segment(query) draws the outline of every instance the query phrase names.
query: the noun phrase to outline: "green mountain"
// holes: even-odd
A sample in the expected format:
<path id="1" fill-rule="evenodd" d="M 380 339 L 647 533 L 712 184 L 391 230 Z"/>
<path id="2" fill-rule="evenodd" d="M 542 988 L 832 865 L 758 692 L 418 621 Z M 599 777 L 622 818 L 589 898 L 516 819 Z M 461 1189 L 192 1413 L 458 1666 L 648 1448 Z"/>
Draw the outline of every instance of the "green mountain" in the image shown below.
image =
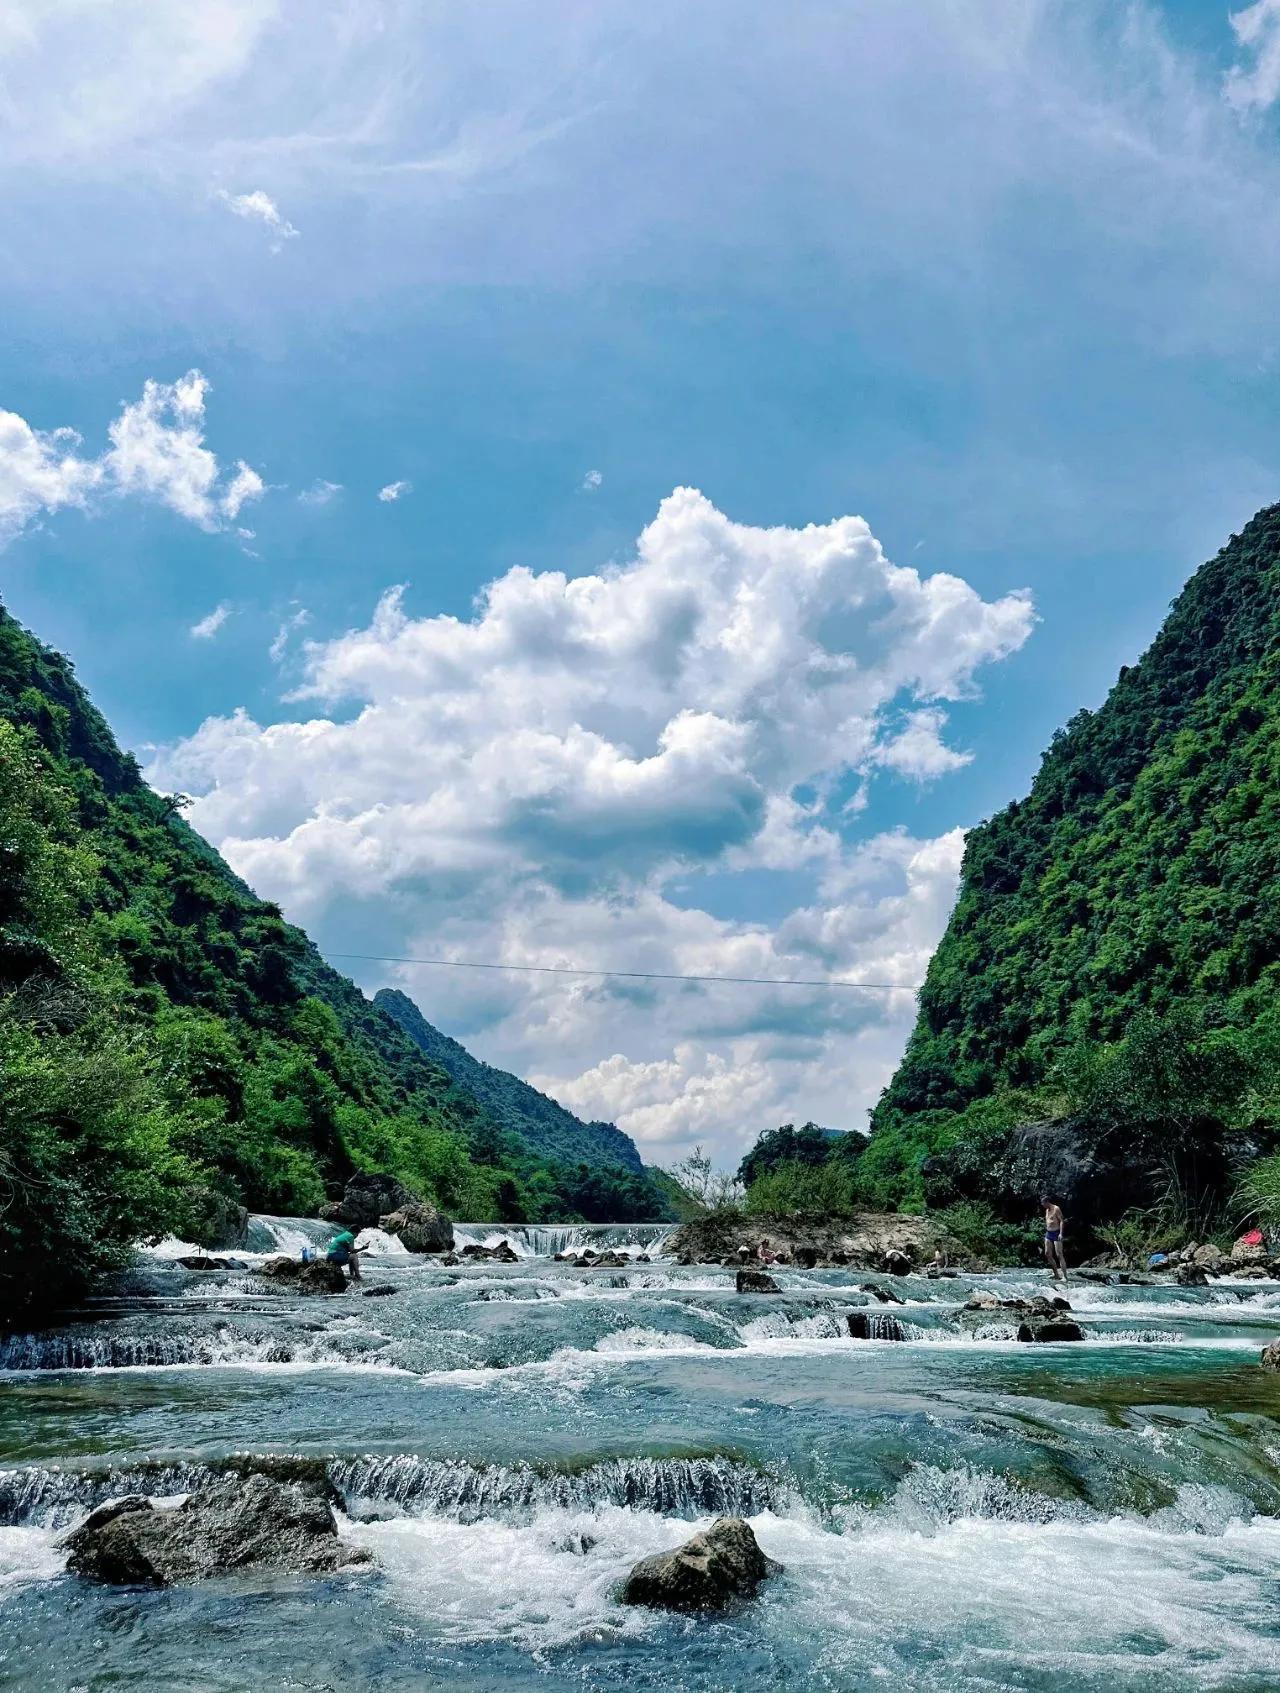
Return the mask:
<path id="1" fill-rule="evenodd" d="M 304 933 L 255 895 L 181 818 L 182 801 L 153 793 L 85 694 L 66 659 L 46 649 L 0 608 L 0 1311 L 62 1296 L 98 1268 L 120 1261 L 133 1238 L 195 1227 L 213 1194 L 266 1211 L 310 1213 L 355 1169 L 386 1169 L 456 1213 L 478 1220 L 631 1219 L 663 1215 L 663 1203 L 644 1177 L 613 1158 L 597 1167 L 591 1147 L 574 1148 L 570 1165 L 542 1150 L 533 1129 L 517 1139 L 386 1013 L 325 963 Z"/>
<path id="2" fill-rule="evenodd" d="M 1121 676 L 1099 710 L 1080 712 L 1054 739 L 1028 794 L 968 836 L 958 901 L 920 995 L 918 1019 L 903 1059 L 874 1114 L 864 1177 L 881 1198 L 920 1198 L 920 1161 L 965 1133 L 989 1132 L 1039 1113 L 1107 1119 L 1135 1111 L 1150 1126 L 1214 1121 L 1262 1146 L 1270 1133 L 1274 1010 L 1280 979 L 1280 506 L 1263 510 L 1188 582 L 1148 652 Z"/>
<path id="3" fill-rule="evenodd" d="M 481 1104 L 495 1123 L 516 1136 L 538 1154 L 568 1163 L 584 1160 L 591 1164 L 616 1165 L 640 1175 L 644 1167 L 632 1139 L 610 1122 L 585 1122 L 520 1078 L 478 1060 L 460 1044 L 428 1023 L 414 1002 L 399 990 L 381 989 L 374 997 L 374 1006 L 392 1018 L 428 1059 L 448 1073 L 455 1083 Z"/>

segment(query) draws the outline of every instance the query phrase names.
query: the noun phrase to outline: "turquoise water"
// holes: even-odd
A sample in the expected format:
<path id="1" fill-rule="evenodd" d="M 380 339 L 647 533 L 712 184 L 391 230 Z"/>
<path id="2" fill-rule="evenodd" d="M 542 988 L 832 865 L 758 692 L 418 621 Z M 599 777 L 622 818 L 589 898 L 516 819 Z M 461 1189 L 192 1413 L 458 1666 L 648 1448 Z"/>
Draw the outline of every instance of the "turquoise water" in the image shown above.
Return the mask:
<path id="1" fill-rule="evenodd" d="M 1042 1276 L 1010 1273 L 961 1281 L 898 1280 L 905 1343 L 851 1341 L 843 1316 L 870 1301 L 863 1272 L 779 1270 L 779 1294 L 737 1296 L 730 1271 L 655 1262 L 595 1272 L 534 1255 L 550 1241 L 529 1235 L 519 1264 L 442 1269 L 383 1250 L 366 1262 L 366 1286 L 394 1286 L 392 1297 L 307 1300 L 271 1292 L 239 1270 L 203 1276 L 148 1260 L 68 1328 L 0 1343 L 0 1687 L 44 1689 L 495 1689 L 898 1689 L 1269 1690 L 1280 1688 L 1280 1379 L 1256 1368 L 1259 1349 L 1280 1331 L 1280 1287 L 1220 1282 L 1204 1289 L 1071 1287 L 1084 1344 L 1020 1346 L 1000 1319 L 969 1335 L 955 1317 L 972 1287 L 1043 1292 Z M 323 1456 L 345 1503 L 340 1531 L 372 1549 L 377 1565 L 320 1582 L 265 1575 L 164 1592 L 98 1589 L 64 1573 L 56 1534 L 98 1500 L 128 1490 L 167 1496 L 200 1487 L 230 1454 L 287 1451 Z M 715 1622 L 622 1609 L 613 1592 L 631 1563 L 724 1511 L 744 1514 L 785 1571 L 743 1612 Z M 312 1238 L 316 1225 L 260 1224 L 259 1246 Z"/>

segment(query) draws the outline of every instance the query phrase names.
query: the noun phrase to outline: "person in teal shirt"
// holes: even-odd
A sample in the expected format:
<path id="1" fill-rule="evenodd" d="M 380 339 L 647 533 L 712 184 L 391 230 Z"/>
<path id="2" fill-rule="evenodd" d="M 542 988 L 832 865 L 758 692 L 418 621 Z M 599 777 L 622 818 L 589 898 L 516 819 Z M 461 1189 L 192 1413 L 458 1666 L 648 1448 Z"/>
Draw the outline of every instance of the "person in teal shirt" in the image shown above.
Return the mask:
<path id="1" fill-rule="evenodd" d="M 352 1281 L 360 1279 L 359 1254 L 368 1248 L 356 1248 L 355 1237 L 350 1231 L 343 1230 L 330 1242 L 327 1252 L 328 1261 L 346 1268 Z"/>

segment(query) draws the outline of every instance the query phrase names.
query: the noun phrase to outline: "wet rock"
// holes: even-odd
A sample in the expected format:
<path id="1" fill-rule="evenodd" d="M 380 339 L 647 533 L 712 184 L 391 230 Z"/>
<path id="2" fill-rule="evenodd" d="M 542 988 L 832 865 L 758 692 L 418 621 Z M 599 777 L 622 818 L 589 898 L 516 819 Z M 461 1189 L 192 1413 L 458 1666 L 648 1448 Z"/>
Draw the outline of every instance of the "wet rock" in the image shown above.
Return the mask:
<path id="1" fill-rule="evenodd" d="M 1110 1274 L 1099 1270 L 1087 1269 L 1081 1269 L 1074 1272 L 1076 1279 L 1092 1284 L 1105 1286 L 1111 1284 L 1113 1278 Z"/>
<path id="2" fill-rule="evenodd" d="M 282 1342 L 271 1343 L 263 1354 L 263 1362 L 274 1364 L 283 1364 L 292 1362 L 294 1355 L 291 1347 Z"/>
<path id="3" fill-rule="evenodd" d="M 305 1294 L 333 1294 L 342 1293 L 348 1284 L 341 1266 L 326 1259 L 312 1261 L 301 1265 L 297 1279 L 298 1290 Z"/>
<path id="4" fill-rule="evenodd" d="M 763 1581 L 783 1568 L 763 1553 L 749 1525 L 740 1518 L 721 1518 L 673 1552 L 647 1557 L 636 1564 L 626 1578 L 619 1596 L 623 1604 L 687 1612 L 719 1611 L 752 1597 Z"/>
<path id="5" fill-rule="evenodd" d="M 177 1508 L 157 1509 L 146 1499 L 118 1501 L 93 1513 L 64 1539 L 70 1570 L 96 1581 L 112 1584 L 165 1586 L 196 1581 L 249 1567 L 267 1567 L 294 1572 L 326 1572 L 368 1562 L 368 1554 L 340 1541 L 326 1485 L 303 1478 L 288 1480 L 259 1472 L 246 1476 L 232 1475 L 192 1494 Z"/>
<path id="6" fill-rule="evenodd" d="M 208 1250 L 241 1247 L 246 1245 L 249 1213 L 244 1206 L 213 1188 L 198 1184 L 183 1189 L 180 1221 L 181 1237 Z"/>
<path id="7" fill-rule="evenodd" d="M 220 1257 L 200 1255 L 187 1255 L 173 1261 L 179 1266 L 190 1271 L 212 1271 L 244 1267 L 231 1260 Z"/>
<path id="8" fill-rule="evenodd" d="M 988 1290 L 980 1289 L 973 1292 L 963 1308 L 966 1312 L 987 1312 L 1000 1309 L 1001 1302 L 996 1294 Z"/>
<path id="9" fill-rule="evenodd" d="M 459 1265 L 462 1261 L 456 1253 L 448 1252 L 439 1258 L 438 1262 L 441 1266 L 452 1267 Z"/>
<path id="10" fill-rule="evenodd" d="M 348 1284 L 340 1266 L 325 1259 L 307 1262 L 283 1256 L 266 1260 L 255 1272 L 266 1279 L 295 1283 L 299 1292 L 311 1294 L 330 1294 L 342 1292 Z"/>
<path id="11" fill-rule="evenodd" d="M 646 1253 L 642 1252 L 634 1255 L 632 1262 L 639 1264 L 647 1264 L 652 1262 L 651 1256 Z"/>
<path id="12" fill-rule="evenodd" d="M 606 1252 L 595 1258 L 592 1263 L 591 1268 L 627 1268 L 628 1261 L 625 1257 L 613 1252 Z"/>
<path id="13" fill-rule="evenodd" d="M 1026 1343 L 1043 1343 L 1073 1341 L 1082 1341 L 1084 1336 L 1079 1324 L 1071 1318 L 1054 1314 L 1048 1314 L 1037 1312 L 1023 1317 L 1017 1328 L 1017 1340 Z"/>
<path id="14" fill-rule="evenodd" d="M 897 1318 L 878 1311 L 857 1310 L 847 1313 L 848 1332 L 852 1338 L 866 1340 L 906 1341 L 905 1331 Z"/>
<path id="15" fill-rule="evenodd" d="M 388 1173 L 372 1172 L 359 1172 L 348 1178 L 341 1201 L 323 1206 L 319 1215 L 325 1220 L 341 1223 L 354 1230 L 377 1226 L 382 1216 L 416 1204 L 416 1196 L 396 1178 Z M 447 1244 L 452 1245 L 452 1234 Z"/>
<path id="16" fill-rule="evenodd" d="M 801 1245 L 796 1247 L 793 1256 L 796 1265 L 805 1268 L 815 1268 L 818 1262 L 819 1254 L 817 1248 L 811 1245 Z"/>
<path id="17" fill-rule="evenodd" d="M 379 1225 L 387 1232 L 398 1237 L 400 1243 L 407 1251 L 415 1253 L 449 1253 L 453 1246 L 454 1232 L 452 1223 L 436 1206 L 416 1201 L 410 1201 L 380 1216 Z"/>
<path id="18" fill-rule="evenodd" d="M 1268 1344 L 1263 1350 L 1260 1357 L 1260 1364 L 1263 1369 L 1271 1371 L 1280 1371 L 1280 1339 Z"/>
<path id="19" fill-rule="evenodd" d="M 763 1292 L 777 1292 L 781 1290 L 773 1277 L 761 1270 L 739 1268 L 736 1274 L 736 1291 L 740 1293 Z"/>
<path id="20" fill-rule="evenodd" d="M 1178 1265 L 1174 1278 L 1178 1285 L 1185 1286 L 1205 1286 L 1208 1282 L 1208 1276 L 1204 1268 L 1194 1262 L 1183 1262 Z"/>
<path id="21" fill-rule="evenodd" d="M 884 1304 L 904 1305 L 905 1301 L 893 1291 L 875 1284 L 861 1284 L 860 1290 Z"/>
<path id="22" fill-rule="evenodd" d="M 362 1298 L 379 1298 L 394 1295 L 401 1290 L 392 1284 L 385 1284 L 362 1289 Z"/>

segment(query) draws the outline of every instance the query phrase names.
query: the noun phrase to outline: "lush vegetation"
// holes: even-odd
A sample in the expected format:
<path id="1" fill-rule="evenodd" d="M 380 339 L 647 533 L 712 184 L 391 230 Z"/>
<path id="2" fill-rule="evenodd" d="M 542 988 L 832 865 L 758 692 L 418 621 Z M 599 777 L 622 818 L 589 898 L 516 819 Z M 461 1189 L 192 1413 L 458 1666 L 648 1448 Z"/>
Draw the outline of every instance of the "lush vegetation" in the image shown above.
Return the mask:
<path id="1" fill-rule="evenodd" d="M 1155 1206 L 1170 1188 L 1201 1218 L 1210 1199 L 1231 1214 L 1233 1183 L 1258 1196 L 1261 1179 L 1247 1171 L 1274 1144 L 1280 1115 L 1274 1006 L 1280 979 L 1280 506 L 1263 511 L 1188 583 L 1148 653 L 1122 676 L 1099 711 L 1081 713 L 1053 740 L 1029 795 L 972 832 L 967 843 L 959 900 L 921 992 L 918 1021 L 902 1063 L 874 1113 L 872 1140 L 858 1165 L 863 1193 L 875 1204 L 923 1204 L 934 1160 L 964 1162 L 956 1147 L 981 1147 L 987 1161 L 1035 1116 L 1074 1118 L 1104 1162 L 1133 1176 L 1097 1200 L 1115 1216 L 1131 1205 Z"/>
<path id="2" fill-rule="evenodd" d="M 211 1188 L 258 1210 L 308 1213 L 356 1169 L 389 1169 L 423 1194 L 477 1220 L 642 1218 L 665 1215 L 665 1203 L 640 1171 L 550 1159 L 504 1128 L 393 1020 L 323 962 L 305 935 L 252 893 L 183 821 L 181 800 L 152 793 L 76 682 L 69 662 L 43 648 L 0 609 L 0 1312 L 65 1296 L 96 1270 L 119 1260 L 133 1239 L 192 1224 L 193 1189 Z"/>
<path id="3" fill-rule="evenodd" d="M 643 1167 L 634 1143 L 613 1124 L 598 1122 L 586 1123 L 520 1078 L 479 1061 L 460 1044 L 428 1023 L 412 1000 L 398 990 L 384 989 L 375 994 L 374 1004 L 395 1020 L 427 1057 L 436 1063 L 485 1108 L 495 1122 L 529 1144 L 539 1155 L 567 1163 L 614 1164 L 639 1175 Z"/>

